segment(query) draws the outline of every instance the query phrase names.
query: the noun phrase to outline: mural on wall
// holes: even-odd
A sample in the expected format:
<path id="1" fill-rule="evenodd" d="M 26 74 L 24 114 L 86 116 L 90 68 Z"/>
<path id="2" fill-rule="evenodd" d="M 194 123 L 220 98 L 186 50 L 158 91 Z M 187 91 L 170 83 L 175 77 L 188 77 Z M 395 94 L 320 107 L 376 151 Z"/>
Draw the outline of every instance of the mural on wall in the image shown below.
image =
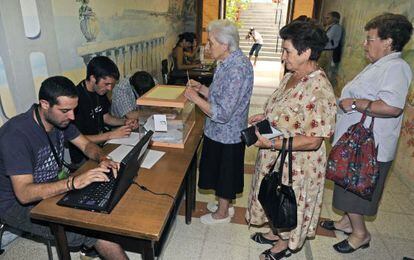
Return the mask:
<path id="1" fill-rule="evenodd" d="M 98 44 L 104 44 L 105 42 L 138 37 L 150 37 L 153 35 L 165 34 L 165 46 L 166 51 L 170 50 L 175 44 L 176 40 L 176 36 L 184 30 L 184 23 L 187 18 L 183 16 L 183 8 L 185 0 L 154 0 L 150 1 L 134 0 L 73 0 L 71 1 L 58 1 L 53 5 L 55 18 L 56 38 L 60 49 L 65 50 L 59 53 L 59 58 L 62 62 L 62 68 L 67 76 L 77 81 L 82 79 L 84 72 L 84 63 L 82 58 L 78 53 L 78 48 L 92 46 Z M 88 20 L 88 33 L 81 32 L 80 24 L 84 20 Z M 91 25 L 91 20 L 95 20 L 97 23 Z"/>
<path id="2" fill-rule="evenodd" d="M 2 40 L 6 39 L 9 43 L 24 41 L 24 44 L 0 45 L 1 53 L 19 53 L 18 57 L 10 57 L 6 55 L 0 58 L 0 95 L 7 115 L 12 116 L 25 110 L 28 103 L 36 99 L 38 87 L 43 79 L 51 75 L 65 75 L 76 83 L 85 78 L 85 59 L 95 54 L 109 56 L 121 65 L 120 70 L 125 73 L 129 73 L 134 69 L 144 69 L 155 75 L 161 74 L 160 64 L 176 43 L 177 35 L 183 32 L 186 20 L 184 8 L 186 1 L 191 4 L 188 0 L 153 0 L 149 1 L 135 0 L 76 0 L 66 1 L 42 0 L 41 8 L 24 8 L 23 3 L 31 2 L 27 1 L 0 1 L 1 10 L 7 10 L 7 18 L 3 12 L 4 19 L 0 21 L 0 28 L 9 28 L 9 32 Z M 14 68 L 13 64 L 24 65 L 24 69 L 31 77 L 14 77 L 22 72 L 22 66 Z M 24 86 L 26 95 L 21 95 L 17 89 L 20 85 Z M 36 24 L 34 12 L 36 9 L 40 20 Z M 168 14 L 164 16 L 151 15 L 161 13 Z M 21 21 L 29 21 L 28 26 Z M 20 62 L 12 63 L 13 58 Z M 41 36 L 41 45 L 37 42 Z M 36 4 L 36 0 L 31 1 Z"/>
<path id="3" fill-rule="evenodd" d="M 195 17 L 196 12 L 195 5 L 195 0 L 185 0 L 184 6 L 183 9 L 183 15 L 188 18 L 189 17 Z"/>
<path id="4" fill-rule="evenodd" d="M 366 1 L 350 0 L 346 1 L 336 0 L 324 1 L 323 12 L 326 13 L 332 11 L 338 11 L 341 15 L 341 22 L 344 27 L 346 34 L 344 45 L 342 60 L 339 68 L 337 82 L 339 83 L 335 87 L 335 92 L 338 96 L 346 83 L 356 76 L 368 63 L 364 56 L 363 44 L 365 37 L 364 26 L 370 19 L 384 12 L 398 13 L 407 16 L 410 21 L 414 23 L 414 1 L 410 0 L 398 0 Z M 414 83 L 412 82 L 407 99 L 407 103 L 405 108 L 401 135 L 400 136 L 398 149 L 393 168 L 394 172 L 409 182 L 414 184 L 414 170 L 413 166 L 414 156 Z M 405 47 L 402 53 L 403 58 L 410 64 L 411 68 L 414 68 L 414 41 L 413 37 Z"/>
<path id="5" fill-rule="evenodd" d="M 79 8 L 79 12 L 80 28 L 82 33 L 88 42 L 90 42 L 95 41 L 97 36 L 99 32 L 99 25 L 95 14 L 90 6 L 88 6 L 89 2 L 89 0 L 76 0 L 76 2 L 80 2 L 82 4 Z"/>

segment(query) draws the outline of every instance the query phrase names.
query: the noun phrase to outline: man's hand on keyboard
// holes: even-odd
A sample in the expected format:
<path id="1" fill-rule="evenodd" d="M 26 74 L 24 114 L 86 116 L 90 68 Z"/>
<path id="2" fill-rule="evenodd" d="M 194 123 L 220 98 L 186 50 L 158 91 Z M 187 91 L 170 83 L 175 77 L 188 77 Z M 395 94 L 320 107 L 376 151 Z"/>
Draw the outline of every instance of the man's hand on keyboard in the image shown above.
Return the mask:
<path id="1" fill-rule="evenodd" d="M 100 166 L 100 167 L 95 168 L 76 176 L 74 176 L 73 183 L 73 187 L 71 188 L 77 189 L 81 189 L 85 187 L 94 182 L 108 182 L 109 180 L 108 174 L 111 170 L 107 167 Z"/>
<path id="2" fill-rule="evenodd" d="M 99 165 L 99 166 L 105 168 L 112 169 L 112 173 L 113 173 L 115 179 L 117 177 L 117 173 L 119 169 L 120 165 L 120 164 L 114 161 L 110 158 L 109 157 L 105 157 L 108 159 L 103 160 L 102 159 Z"/>

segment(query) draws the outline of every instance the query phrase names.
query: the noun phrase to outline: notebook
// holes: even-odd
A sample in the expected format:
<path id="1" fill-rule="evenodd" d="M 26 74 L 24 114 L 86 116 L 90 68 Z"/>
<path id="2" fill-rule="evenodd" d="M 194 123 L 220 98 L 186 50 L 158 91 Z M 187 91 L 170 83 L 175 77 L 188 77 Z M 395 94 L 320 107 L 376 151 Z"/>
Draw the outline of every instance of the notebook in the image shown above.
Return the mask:
<path id="1" fill-rule="evenodd" d="M 93 183 L 82 189 L 69 191 L 62 199 L 57 202 L 58 205 L 80 209 L 105 213 L 109 214 L 119 201 L 132 183 L 139 170 L 149 143 L 153 134 L 153 131 L 148 131 L 125 157 L 121 162 L 116 180 L 113 176 L 112 172 L 108 173 L 109 182 L 99 182 Z"/>

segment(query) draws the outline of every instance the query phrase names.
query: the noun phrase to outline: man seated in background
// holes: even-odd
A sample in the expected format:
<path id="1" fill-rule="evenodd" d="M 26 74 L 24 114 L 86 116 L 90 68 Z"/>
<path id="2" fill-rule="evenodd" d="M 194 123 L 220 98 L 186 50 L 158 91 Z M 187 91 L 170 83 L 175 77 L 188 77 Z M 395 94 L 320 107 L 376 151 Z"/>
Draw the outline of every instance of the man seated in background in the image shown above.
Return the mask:
<path id="1" fill-rule="evenodd" d="M 148 72 L 142 71 L 138 71 L 130 77 L 126 77 L 119 82 L 114 88 L 112 93 L 112 97 L 111 114 L 116 117 L 120 118 L 137 119 L 139 118 L 139 114 L 136 103 L 137 98 L 141 96 L 155 86 L 155 82 L 152 76 Z"/>
<path id="2" fill-rule="evenodd" d="M 75 111 L 75 124 L 81 133 L 85 135 L 88 139 L 97 144 L 106 142 L 108 140 L 116 138 L 128 137 L 132 131 L 138 127 L 138 122 L 134 119 L 116 118 L 109 113 L 110 105 L 110 101 L 106 95 L 108 91 L 112 90 L 120 76 L 119 71 L 115 63 L 107 57 L 103 56 L 98 56 L 91 59 L 87 66 L 87 72 L 86 79 L 80 82 L 76 88 L 79 98 L 78 106 Z M 72 164 L 77 168 L 86 161 L 86 158 L 78 148 L 70 144 L 69 147 Z M 104 132 L 105 125 L 114 126 L 121 126 L 110 131 Z"/>
<path id="3" fill-rule="evenodd" d="M 78 103 L 78 98 L 75 86 L 69 79 L 61 76 L 54 76 L 43 81 L 39 92 L 39 104 L 35 104 L 26 112 L 16 116 L 4 124 L 0 129 L 0 218 L 10 227 L 42 237 L 49 240 L 55 239 L 48 225 L 34 224 L 30 216 L 31 209 L 41 200 L 76 189 L 81 189 L 94 182 L 100 182 L 109 181 L 107 174 L 112 167 L 115 175 L 119 165 L 106 158 L 101 149 L 81 134 L 71 122 L 74 118 L 74 110 Z M 65 232 L 69 247 L 94 247 L 104 259 L 128 259 L 120 245 L 109 241 L 88 237 L 79 233 Z M 100 166 L 75 176 L 68 176 L 68 170 L 63 159 L 64 141 L 69 141 L 88 157 L 93 160 L 100 162 Z"/>

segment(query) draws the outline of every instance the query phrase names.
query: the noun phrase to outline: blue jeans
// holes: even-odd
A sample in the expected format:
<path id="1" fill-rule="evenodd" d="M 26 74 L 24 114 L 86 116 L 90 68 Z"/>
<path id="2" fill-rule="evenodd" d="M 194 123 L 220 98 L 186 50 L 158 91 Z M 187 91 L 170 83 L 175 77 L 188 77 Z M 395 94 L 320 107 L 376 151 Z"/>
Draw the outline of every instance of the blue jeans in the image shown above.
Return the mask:
<path id="1" fill-rule="evenodd" d="M 249 51 L 249 56 L 252 56 L 253 54 L 254 51 L 254 55 L 257 57 L 261 48 L 262 48 L 262 44 L 255 43 L 251 48 L 250 53 Z"/>

